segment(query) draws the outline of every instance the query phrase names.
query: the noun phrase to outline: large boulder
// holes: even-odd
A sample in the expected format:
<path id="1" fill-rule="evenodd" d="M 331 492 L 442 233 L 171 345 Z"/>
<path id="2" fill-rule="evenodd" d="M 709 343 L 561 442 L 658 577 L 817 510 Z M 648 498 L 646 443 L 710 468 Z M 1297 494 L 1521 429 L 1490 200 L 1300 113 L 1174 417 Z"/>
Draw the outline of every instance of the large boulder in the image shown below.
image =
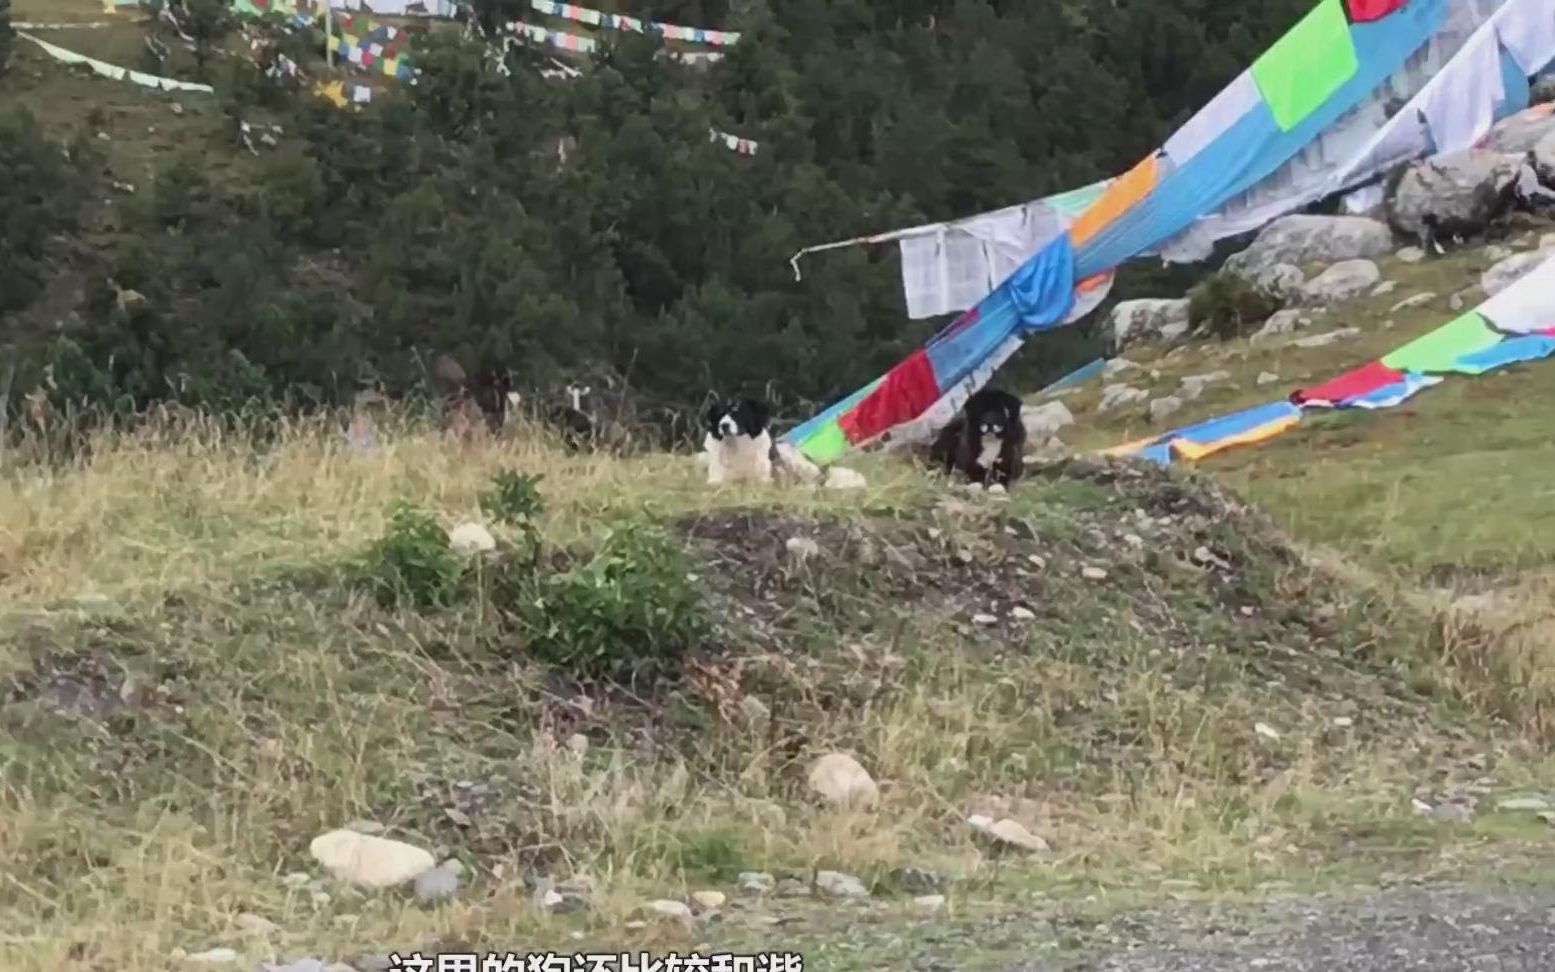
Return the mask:
<path id="1" fill-rule="evenodd" d="M 1537 172 L 1541 181 L 1546 185 L 1555 185 L 1555 130 L 1551 130 L 1540 139 L 1531 149 L 1534 153 Z"/>
<path id="2" fill-rule="evenodd" d="M 1523 277 L 1555 255 L 1555 249 L 1541 249 L 1536 251 L 1515 254 L 1499 261 L 1484 271 L 1481 277 L 1481 287 L 1487 296 L 1493 296 Z"/>
<path id="3" fill-rule="evenodd" d="M 1130 346 L 1148 343 L 1169 343 L 1185 335 L 1189 326 L 1189 299 L 1175 299 L 1142 299 L 1123 301 L 1114 307 L 1108 322 L 1108 329 L 1115 348 L 1122 350 Z"/>
<path id="4" fill-rule="evenodd" d="M 1436 216 L 1440 234 L 1448 236 L 1481 233 L 1504 209 L 1505 191 L 1515 176 L 1517 158 L 1494 152 L 1472 149 L 1420 161 L 1409 167 L 1394 190 L 1388 205 L 1390 223 L 1399 233 L 1419 238 L 1424 230 L 1426 216 Z"/>
<path id="5" fill-rule="evenodd" d="M 1380 270 L 1373 261 L 1365 259 L 1338 261 L 1320 274 L 1304 284 L 1301 291 L 1300 302 L 1307 305 L 1325 305 L 1355 298 L 1370 291 L 1380 280 Z"/>
<path id="6" fill-rule="evenodd" d="M 1555 116 L 1544 114 L 1519 113 L 1503 120 L 1492 129 L 1481 147 L 1488 151 L 1514 155 L 1520 155 L 1534 149 L 1539 142 L 1555 131 Z"/>
<path id="7" fill-rule="evenodd" d="M 1391 251 L 1395 242 L 1387 225 L 1377 220 L 1356 216 L 1330 216 L 1295 214 L 1278 219 L 1265 227 L 1247 249 L 1228 258 L 1225 269 L 1256 281 L 1262 276 L 1267 281 L 1276 264 L 1297 265 L 1313 262 L 1325 262 L 1378 257 Z"/>

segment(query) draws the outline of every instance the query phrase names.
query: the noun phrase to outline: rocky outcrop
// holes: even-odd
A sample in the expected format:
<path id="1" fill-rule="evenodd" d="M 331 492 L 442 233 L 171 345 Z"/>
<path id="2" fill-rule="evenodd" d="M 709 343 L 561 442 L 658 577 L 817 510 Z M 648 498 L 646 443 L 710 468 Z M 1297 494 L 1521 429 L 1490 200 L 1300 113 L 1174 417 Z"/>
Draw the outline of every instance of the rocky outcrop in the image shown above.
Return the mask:
<path id="1" fill-rule="evenodd" d="M 1189 328 L 1189 299 L 1142 299 L 1123 301 L 1115 306 L 1108 321 L 1108 332 L 1116 349 L 1121 350 L 1131 346 L 1148 343 L 1169 343 L 1182 337 Z"/>
<path id="2" fill-rule="evenodd" d="M 1302 304 L 1315 306 L 1335 303 L 1361 296 L 1377 285 L 1381 276 L 1379 268 L 1373 261 L 1366 259 L 1356 259 L 1337 262 L 1302 286 L 1299 300 Z"/>
<path id="3" fill-rule="evenodd" d="M 1427 217 L 1435 217 L 1439 236 L 1469 235 L 1481 233 L 1505 208 L 1505 191 L 1514 177 L 1516 169 L 1515 159 L 1497 152 L 1467 150 L 1420 161 L 1409 167 L 1394 190 L 1388 205 L 1390 223 L 1397 232 L 1418 239 L 1424 233 Z"/>
<path id="4" fill-rule="evenodd" d="M 1533 147 L 1536 169 L 1540 179 L 1547 186 L 1555 185 L 1555 129 L 1543 136 Z"/>
<path id="5" fill-rule="evenodd" d="M 1517 254 L 1505 258 L 1485 270 L 1481 277 L 1481 287 L 1487 296 L 1493 296 L 1521 278 L 1555 255 L 1555 249 L 1542 249 L 1536 251 Z"/>
<path id="6" fill-rule="evenodd" d="M 1284 217 L 1267 225 L 1247 249 L 1230 257 L 1226 262 L 1225 269 L 1256 281 L 1279 264 L 1298 266 L 1305 263 L 1378 257 L 1391 251 L 1394 241 L 1388 227 L 1378 220 L 1353 216 L 1326 216 L 1297 214 Z"/>

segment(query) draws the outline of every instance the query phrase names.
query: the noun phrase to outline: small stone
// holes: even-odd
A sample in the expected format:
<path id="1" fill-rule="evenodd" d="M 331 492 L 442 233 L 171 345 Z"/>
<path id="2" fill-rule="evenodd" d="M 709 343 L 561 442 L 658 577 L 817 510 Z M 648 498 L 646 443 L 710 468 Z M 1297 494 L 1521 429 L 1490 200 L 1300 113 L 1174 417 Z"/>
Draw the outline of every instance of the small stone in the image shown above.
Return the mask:
<path id="1" fill-rule="evenodd" d="M 820 554 L 819 544 L 813 539 L 805 537 L 792 537 L 786 541 L 786 548 L 791 558 L 800 563 Z"/>
<path id="2" fill-rule="evenodd" d="M 1398 286 L 1396 281 L 1388 280 L 1384 280 L 1376 285 L 1370 292 L 1370 297 L 1378 297 L 1387 295 L 1393 292 Z"/>
<path id="3" fill-rule="evenodd" d="M 384 888 L 406 883 L 435 865 L 432 855 L 422 849 L 404 843 L 342 829 L 323 834 L 312 841 L 309 850 L 314 859 L 327 868 L 339 879 L 370 887 Z"/>
<path id="4" fill-rule="evenodd" d="M 279 926 L 265 918 L 257 914 L 245 912 L 237 915 L 234 921 L 237 927 L 242 931 L 253 934 L 266 934 L 280 930 Z"/>
<path id="5" fill-rule="evenodd" d="M 1398 251 L 1396 255 L 1400 262 L 1411 264 L 1419 262 L 1424 259 L 1425 253 L 1421 248 L 1413 246 L 1406 246 Z"/>
<path id="6" fill-rule="evenodd" d="M 444 812 L 445 816 L 457 826 L 464 827 L 469 827 L 473 825 L 470 817 L 462 811 L 455 807 L 445 807 Z"/>
<path id="7" fill-rule="evenodd" d="M 1404 310 L 1408 310 L 1424 306 L 1436 299 L 1436 294 L 1432 292 L 1422 292 L 1402 300 L 1390 307 L 1389 314 L 1395 314 Z"/>
<path id="8" fill-rule="evenodd" d="M 176 116 L 182 116 L 184 113 L 184 108 L 180 103 L 174 102 L 170 104 L 170 111 Z"/>
<path id="9" fill-rule="evenodd" d="M 1548 801 L 1540 797 L 1522 797 L 1503 800 L 1497 803 L 1496 809 L 1501 812 L 1544 812 L 1552 809 Z"/>
<path id="10" fill-rule="evenodd" d="M 816 888 L 825 896 L 836 898 L 860 898 L 869 896 L 869 891 L 857 877 L 840 872 L 822 870 L 818 872 L 815 879 Z"/>
<path id="11" fill-rule="evenodd" d="M 1349 728 L 1353 726 L 1353 719 L 1345 716 L 1340 716 L 1333 719 L 1333 725 L 1339 728 Z"/>
<path id="12" fill-rule="evenodd" d="M 944 896 L 939 894 L 931 894 L 916 897 L 912 899 L 913 909 L 921 914 L 931 914 L 939 912 L 944 908 L 946 900 Z"/>
<path id="13" fill-rule="evenodd" d="M 1449 309 L 1455 311 L 1462 310 L 1465 305 L 1465 299 L 1460 291 L 1451 295 L 1448 300 L 1448 305 Z"/>
<path id="14" fill-rule="evenodd" d="M 1104 580 L 1108 576 L 1107 571 L 1101 568 L 1092 566 L 1086 566 L 1082 568 L 1081 575 L 1086 579 L 1095 581 Z"/>
<path id="15" fill-rule="evenodd" d="M 834 805 L 868 807 L 878 799 L 878 786 L 861 764 L 851 756 L 838 752 L 828 754 L 815 761 L 810 770 L 807 779 L 810 790 Z"/>
<path id="16" fill-rule="evenodd" d="M 414 892 L 418 900 L 424 903 L 436 903 L 452 898 L 459 888 L 459 879 L 456 875 L 438 866 L 419 874 L 414 880 Z"/>
<path id="17" fill-rule="evenodd" d="M 703 912 L 715 911 L 723 907 L 727 900 L 727 896 L 722 892 L 714 890 L 703 890 L 695 892 L 691 895 L 692 902 L 696 909 Z"/>
<path id="18" fill-rule="evenodd" d="M 854 470 L 839 466 L 832 466 L 827 469 L 823 482 L 823 487 L 828 489 L 843 490 L 862 489 L 868 484 L 863 475 Z"/>
<path id="19" fill-rule="evenodd" d="M 1264 371 L 1259 373 L 1256 379 L 1256 385 L 1261 386 L 1277 382 L 1280 380 L 1279 375 L 1271 372 Z"/>
<path id="20" fill-rule="evenodd" d="M 1278 731 L 1272 727 L 1262 722 L 1257 722 L 1254 727 L 1256 734 L 1261 737 L 1271 740 L 1279 740 L 1281 737 Z"/>
<path id="21" fill-rule="evenodd" d="M 1031 852 L 1044 852 L 1050 849 L 1048 843 L 1041 837 L 1033 833 L 1023 825 L 1013 819 L 1005 818 L 995 821 L 990 817 L 983 815 L 975 815 L 968 818 L 968 823 L 978 832 L 987 836 L 999 844 L 1017 848 Z"/>
<path id="22" fill-rule="evenodd" d="M 645 906 L 646 910 L 657 916 L 668 919 L 689 920 L 692 916 L 691 908 L 683 902 L 667 899 L 659 899 L 648 902 Z"/>
<path id="23" fill-rule="evenodd" d="M 972 621 L 973 623 L 980 626 L 991 626 L 997 624 L 998 618 L 994 615 L 983 613 L 973 614 Z"/>
<path id="24" fill-rule="evenodd" d="M 938 891 L 940 886 L 940 876 L 931 870 L 908 866 L 897 869 L 893 875 L 897 884 L 907 893 L 926 894 Z"/>
<path id="25" fill-rule="evenodd" d="M 633 919 L 624 923 L 624 929 L 631 931 L 639 931 L 644 929 L 648 926 L 645 921 Z"/>
<path id="26" fill-rule="evenodd" d="M 1011 609 L 1010 616 L 1016 620 L 1025 621 L 1035 620 L 1036 615 L 1030 610 L 1021 606 L 1016 606 Z"/>
<path id="27" fill-rule="evenodd" d="M 449 544 L 455 552 L 465 556 L 481 553 L 487 553 L 495 550 L 496 543 L 490 532 L 479 523 L 467 522 L 460 525 L 449 533 Z"/>
<path id="28" fill-rule="evenodd" d="M 587 735 L 580 733 L 572 733 L 567 740 L 567 747 L 573 754 L 581 758 L 587 754 L 590 744 Z"/>
<path id="29" fill-rule="evenodd" d="M 1417 816 L 1427 816 L 1431 815 L 1433 811 L 1433 807 L 1429 804 L 1415 797 L 1411 802 L 1412 809 Z"/>
<path id="30" fill-rule="evenodd" d="M 776 881 L 772 875 L 764 872 L 740 872 L 737 877 L 736 886 L 740 892 L 753 895 L 763 895 L 771 892 L 775 889 Z"/>
<path id="31" fill-rule="evenodd" d="M 1180 410 L 1183 404 L 1181 400 L 1174 396 L 1168 396 L 1151 401 L 1147 408 L 1149 420 L 1155 424 L 1163 421 Z"/>
<path id="32" fill-rule="evenodd" d="M 239 955 L 234 949 L 226 947 L 217 947 L 187 956 L 187 961 L 208 964 L 223 964 L 237 961 Z"/>
<path id="33" fill-rule="evenodd" d="M 1297 340 L 1291 343 L 1293 347 L 1305 349 L 1324 347 L 1345 339 L 1354 337 L 1360 334 L 1359 328 L 1347 327 Z"/>
<path id="34" fill-rule="evenodd" d="M 766 723 L 770 717 L 770 708 L 757 697 L 747 695 L 742 698 L 740 705 L 742 713 L 746 721 L 754 725 L 758 725 Z"/>

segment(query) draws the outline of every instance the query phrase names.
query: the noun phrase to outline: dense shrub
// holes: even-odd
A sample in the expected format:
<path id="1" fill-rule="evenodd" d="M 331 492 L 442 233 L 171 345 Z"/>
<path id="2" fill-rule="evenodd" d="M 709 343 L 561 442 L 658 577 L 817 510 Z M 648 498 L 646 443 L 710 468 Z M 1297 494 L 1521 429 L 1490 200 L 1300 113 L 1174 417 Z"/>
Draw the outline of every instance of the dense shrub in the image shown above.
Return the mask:
<path id="1" fill-rule="evenodd" d="M 1221 271 L 1208 277 L 1190 291 L 1189 317 L 1191 327 L 1196 330 L 1201 329 L 1223 340 L 1243 336 L 1281 307 L 1279 301 L 1243 276 L 1229 271 Z"/>

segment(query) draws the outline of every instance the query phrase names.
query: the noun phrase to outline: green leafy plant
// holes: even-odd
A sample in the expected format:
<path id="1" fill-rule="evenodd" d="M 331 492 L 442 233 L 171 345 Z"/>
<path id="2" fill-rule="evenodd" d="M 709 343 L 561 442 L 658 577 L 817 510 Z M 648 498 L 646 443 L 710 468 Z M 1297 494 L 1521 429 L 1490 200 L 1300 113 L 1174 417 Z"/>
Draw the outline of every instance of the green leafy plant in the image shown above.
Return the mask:
<path id="1" fill-rule="evenodd" d="M 449 607 L 458 599 L 464 564 L 451 548 L 447 534 L 431 515 L 405 501 L 398 501 L 391 510 L 389 528 L 385 535 L 372 545 L 367 557 L 366 570 L 380 603 L 387 607 L 410 606 L 420 609 Z"/>
<path id="2" fill-rule="evenodd" d="M 1223 341 L 1244 335 L 1280 308 L 1280 302 L 1245 277 L 1223 270 L 1207 278 L 1190 292 L 1189 317 L 1193 330 L 1203 329 Z"/>
<path id="3" fill-rule="evenodd" d="M 645 525 L 631 525 L 611 531 L 594 556 L 577 567 L 539 580 L 520 612 L 529 654 L 582 678 L 612 680 L 624 683 L 673 676 L 685 654 L 705 637 L 710 627 L 706 604 L 690 577 L 691 565 L 682 548 L 661 529 Z"/>

